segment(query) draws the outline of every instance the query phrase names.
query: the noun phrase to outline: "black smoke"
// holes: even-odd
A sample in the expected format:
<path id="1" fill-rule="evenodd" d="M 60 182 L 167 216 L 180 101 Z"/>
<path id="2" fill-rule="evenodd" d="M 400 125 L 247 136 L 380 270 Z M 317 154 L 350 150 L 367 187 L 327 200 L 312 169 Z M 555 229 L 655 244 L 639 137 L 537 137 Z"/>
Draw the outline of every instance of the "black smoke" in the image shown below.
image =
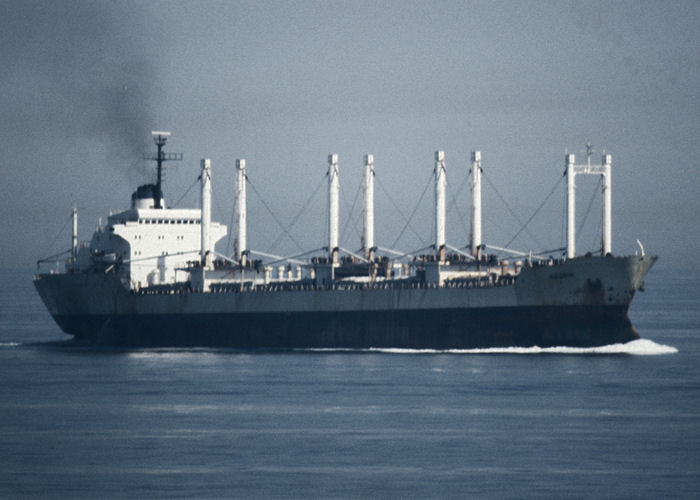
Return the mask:
<path id="1" fill-rule="evenodd" d="M 153 110 L 154 66 L 141 32 L 139 4 L 77 1 L 21 1 L 0 3 L 0 68 L 0 100 L 5 118 L 0 126 L 4 139 L 13 138 L 21 142 L 32 136 L 65 144 L 87 142 L 99 145 L 114 164 L 140 171 L 144 165 L 133 161 L 150 148 L 148 133 L 154 125 Z"/>

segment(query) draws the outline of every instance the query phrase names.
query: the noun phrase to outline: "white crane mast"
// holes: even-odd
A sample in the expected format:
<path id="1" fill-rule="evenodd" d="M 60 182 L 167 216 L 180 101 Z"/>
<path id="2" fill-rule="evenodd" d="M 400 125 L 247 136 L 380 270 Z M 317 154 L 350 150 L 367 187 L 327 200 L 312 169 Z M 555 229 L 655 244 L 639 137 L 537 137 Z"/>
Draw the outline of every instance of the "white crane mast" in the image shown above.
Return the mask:
<path id="1" fill-rule="evenodd" d="M 201 265 L 208 270 L 211 266 L 210 242 L 211 204 L 211 195 L 212 191 L 211 182 L 211 159 L 202 159 L 201 162 L 201 249 Z"/>
<path id="2" fill-rule="evenodd" d="M 338 265 L 339 239 L 339 183 L 338 158 L 338 154 L 330 154 L 328 157 L 329 168 L 328 169 L 329 195 L 329 256 L 333 265 Z"/>
<path id="3" fill-rule="evenodd" d="M 612 234 L 611 223 L 612 219 L 611 204 L 611 166 L 612 156 L 608 154 L 603 154 L 602 162 L 603 174 L 602 172 L 603 182 L 602 189 L 603 203 L 602 246 L 603 255 L 606 255 L 612 252 Z"/>
<path id="4" fill-rule="evenodd" d="M 602 179 L 602 223 L 601 246 L 602 255 L 606 255 L 612 251 L 611 220 L 611 168 L 612 156 L 608 154 L 603 154 L 601 165 L 591 165 L 590 158 L 592 147 L 589 142 L 587 146 L 587 154 L 588 160 L 586 164 L 580 165 L 575 165 L 575 156 L 571 154 L 565 154 L 567 184 L 567 258 L 574 258 L 576 254 L 575 243 L 576 236 L 575 221 L 575 200 L 576 192 L 575 179 L 576 175 L 600 175 Z"/>
<path id="5" fill-rule="evenodd" d="M 242 266 L 245 266 L 247 247 L 247 224 L 246 191 L 246 159 L 238 159 L 236 162 L 236 182 L 234 206 L 235 229 L 234 238 L 234 259 L 238 261 Z"/>
<path id="6" fill-rule="evenodd" d="M 470 224 L 470 248 L 472 256 L 479 259 L 480 247 L 482 244 L 482 217 L 481 176 L 482 172 L 481 161 L 481 151 L 474 151 L 471 155 L 470 185 L 471 189 Z"/>
<path id="7" fill-rule="evenodd" d="M 375 247 L 374 238 L 374 160 L 373 154 L 368 154 L 364 156 L 364 168 L 363 191 L 364 195 L 363 214 L 363 225 L 362 246 L 364 257 L 371 261 L 373 260 Z"/>
<path id="8" fill-rule="evenodd" d="M 71 258 L 71 263 L 74 270 L 77 264 L 78 242 L 78 212 L 77 207 L 74 203 L 72 210 L 72 235 Z"/>
<path id="9" fill-rule="evenodd" d="M 439 261 L 443 262 L 445 258 L 445 247 L 446 241 L 445 237 L 446 225 L 446 182 L 445 159 L 444 151 L 435 151 L 435 204 L 436 226 L 436 231 L 435 250 Z"/>
<path id="10" fill-rule="evenodd" d="M 567 258 L 571 259 L 575 257 L 575 155 L 571 154 L 567 154 L 565 157 L 567 181 Z"/>

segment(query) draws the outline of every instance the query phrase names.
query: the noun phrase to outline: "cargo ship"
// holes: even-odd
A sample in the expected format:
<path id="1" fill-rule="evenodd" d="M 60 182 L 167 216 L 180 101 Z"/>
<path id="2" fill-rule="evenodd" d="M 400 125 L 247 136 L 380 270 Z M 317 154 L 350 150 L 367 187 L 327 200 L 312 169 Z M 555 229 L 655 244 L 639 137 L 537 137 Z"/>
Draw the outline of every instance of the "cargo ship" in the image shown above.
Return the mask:
<path id="1" fill-rule="evenodd" d="M 482 240 L 481 152 L 471 152 L 470 176 L 469 243 L 460 249 L 446 244 L 446 175 L 444 151 L 436 151 L 434 164 L 435 240 L 427 252 L 404 253 L 376 246 L 374 236 L 374 157 L 368 153 L 364 158 L 361 250 L 354 252 L 339 247 L 339 167 L 337 154 L 328 156 L 328 246 L 318 251 L 279 257 L 247 248 L 246 161 L 237 159 L 233 227 L 234 252 L 230 256 L 217 252 L 214 245 L 227 235 L 228 227 L 211 220 L 211 160 L 201 159 L 201 205 L 195 209 L 167 208 L 162 189 L 162 172 L 166 161 L 182 159 L 182 155 L 164 152 L 169 132 L 152 132 L 158 152 L 146 158 L 156 161 L 156 182 L 139 186 L 132 194 L 130 208 L 110 215 L 104 224 L 101 220 L 89 242 L 78 243 L 77 208 L 73 208 L 72 244 L 66 255 L 40 260 L 34 284 L 47 309 L 62 330 L 79 341 L 116 346 L 206 346 L 248 349 L 365 348 L 458 349 L 518 346 L 596 346 L 627 342 L 639 338 L 627 314 L 631 302 L 656 258 L 641 251 L 624 257 L 611 254 L 611 155 L 603 154 L 601 165 L 591 165 L 591 147 L 587 149 L 587 163 L 575 164 L 575 155 L 565 154 L 567 189 L 567 244 L 558 256 L 512 251 L 484 244 Z M 596 175 L 602 178 L 603 222 L 600 252 L 575 255 L 575 176 Z"/>

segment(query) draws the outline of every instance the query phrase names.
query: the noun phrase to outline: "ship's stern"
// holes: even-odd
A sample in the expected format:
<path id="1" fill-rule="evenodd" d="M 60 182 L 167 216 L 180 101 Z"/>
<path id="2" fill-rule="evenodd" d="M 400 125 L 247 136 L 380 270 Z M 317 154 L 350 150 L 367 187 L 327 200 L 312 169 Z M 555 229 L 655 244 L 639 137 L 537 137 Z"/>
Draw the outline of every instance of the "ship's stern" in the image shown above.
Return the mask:
<path id="1" fill-rule="evenodd" d="M 79 339 L 85 339 L 93 337 L 96 333 L 101 331 L 109 321 L 109 317 L 113 312 L 119 296 L 125 293 L 118 278 L 112 275 L 81 273 L 44 273 L 35 275 L 33 281 L 38 293 L 50 314 L 64 333 L 71 335 Z"/>

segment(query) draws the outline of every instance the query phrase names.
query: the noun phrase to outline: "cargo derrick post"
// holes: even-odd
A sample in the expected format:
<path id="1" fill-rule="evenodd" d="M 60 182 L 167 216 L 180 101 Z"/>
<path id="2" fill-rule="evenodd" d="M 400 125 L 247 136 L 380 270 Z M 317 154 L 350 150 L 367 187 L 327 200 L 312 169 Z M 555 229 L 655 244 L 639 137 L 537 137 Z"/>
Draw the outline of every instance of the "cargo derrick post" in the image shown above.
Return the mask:
<path id="1" fill-rule="evenodd" d="M 241 267 L 245 267 L 248 253 L 247 244 L 247 218 L 246 185 L 247 178 L 246 167 L 246 159 L 238 159 L 236 162 L 236 181 L 234 205 L 234 216 L 236 223 L 234 231 L 234 260 L 238 261 Z"/>
<path id="2" fill-rule="evenodd" d="M 74 204 L 72 208 L 72 234 L 71 257 L 71 266 L 74 273 L 77 268 L 78 242 L 78 214 L 77 205 Z"/>
<path id="3" fill-rule="evenodd" d="M 210 269 L 211 265 L 211 242 L 210 233 L 211 211 L 211 195 L 212 191 L 211 184 L 211 159 L 202 159 L 201 164 L 201 251 L 200 255 L 201 259 L 201 264 L 204 269 Z"/>
<path id="4" fill-rule="evenodd" d="M 603 211 L 602 234 L 602 239 L 601 243 L 603 255 L 606 255 L 612 252 L 611 241 L 612 237 L 611 222 L 611 167 L 612 155 L 606 154 L 604 152 L 602 160 L 602 173 L 603 183 L 602 187 L 603 199 Z"/>
<path id="5" fill-rule="evenodd" d="M 571 154 L 567 154 L 565 157 L 567 182 L 567 258 L 571 259 L 575 257 L 575 168 L 575 155 Z"/>
<path id="6" fill-rule="evenodd" d="M 364 194 L 363 213 L 363 225 L 362 244 L 363 256 L 371 263 L 373 262 L 376 249 L 374 241 L 374 178 L 375 174 L 374 169 L 374 158 L 372 154 L 366 154 L 364 157 L 364 166 L 363 189 Z"/>
<path id="7" fill-rule="evenodd" d="M 575 242 L 576 234 L 575 221 L 576 223 L 575 206 L 576 187 L 575 180 L 576 175 L 598 175 L 602 177 L 602 222 L 601 245 L 600 250 L 603 256 L 612 253 L 611 216 L 611 169 L 612 155 L 603 153 L 601 165 L 591 165 L 590 158 L 593 151 L 591 143 L 586 143 L 587 164 L 575 165 L 575 154 L 566 154 L 565 159 L 567 182 L 567 258 L 572 259 L 576 254 Z"/>
<path id="8" fill-rule="evenodd" d="M 339 183 L 338 154 L 330 154 L 328 157 L 328 172 L 329 202 L 329 247 L 328 249 L 330 262 L 333 268 L 338 266 L 339 262 Z"/>
<path id="9" fill-rule="evenodd" d="M 444 151 L 435 151 L 435 168 L 434 172 L 435 182 L 435 206 L 436 228 L 435 250 L 438 262 L 443 263 L 445 260 L 445 250 L 446 240 L 445 236 L 446 216 L 446 181 L 445 158 Z"/>
<path id="10" fill-rule="evenodd" d="M 481 151 L 474 151 L 471 155 L 470 184 L 471 189 L 470 210 L 470 248 L 471 254 L 477 261 L 481 260 L 482 230 L 482 213 L 481 180 L 482 169 L 481 164 Z"/>

